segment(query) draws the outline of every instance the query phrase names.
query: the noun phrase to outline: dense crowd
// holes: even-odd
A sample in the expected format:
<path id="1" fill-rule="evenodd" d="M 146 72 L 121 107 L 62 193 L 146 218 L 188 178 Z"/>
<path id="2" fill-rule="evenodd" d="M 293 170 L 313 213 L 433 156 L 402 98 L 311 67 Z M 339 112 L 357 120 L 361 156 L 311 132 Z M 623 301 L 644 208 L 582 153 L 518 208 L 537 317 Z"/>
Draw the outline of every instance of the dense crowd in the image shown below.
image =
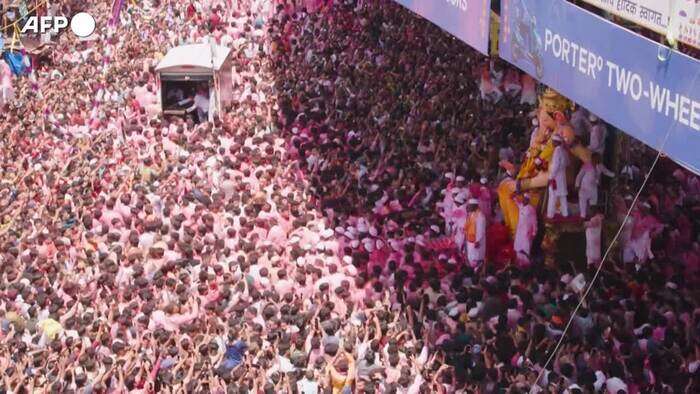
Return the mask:
<path id="1" fill-rule="evenodd" d="M 308 1 L 303 5 L 255 0 L 160 1 L 125 8 L 116 26 L 109 26 L 109 1 L 88 6 L 100 26 L 93 41 L 62 35 L 50 63 L 39 64 L 28 78 L 11 80 L 14 100 L 3 107 L 1 118 L 0 253 L 0 388 L 6 392 L 117 392 L 482 393 L 543 391 L 577 393 L 690 393 L 700 391 L 700 312 L 698 298 L 700 179 L 662 158 L 623 232 L 620 251 L 611 255 L 578 314 L 571 316 L 593 271 L 565 261 L 549 266 L 533 251 L 531 264 L 512 264 L 516 254 L 493 191 L 513 170 L 501 162 L 520 162 L 529 145 L 535 99 L 535 81 L 500 62 L 479 56 L 442 31 L 390 1 Z M 234 49 L 234 104 L 204 123 L 160 116 L 154 66 L 174 45 L 212 40 Z M 606 222 L 620 226 L 655 154 L 631 141 L 614 185 Z M 475 200 L 487 223 L 485 261 L 469 265 L 461 246 L 467 206 Z M 581 110 L 571 119 L 582 141 L 599 151 L 601 123 Z M 541 371 L 571 317 L 573 323 L 553 363 Z"/>

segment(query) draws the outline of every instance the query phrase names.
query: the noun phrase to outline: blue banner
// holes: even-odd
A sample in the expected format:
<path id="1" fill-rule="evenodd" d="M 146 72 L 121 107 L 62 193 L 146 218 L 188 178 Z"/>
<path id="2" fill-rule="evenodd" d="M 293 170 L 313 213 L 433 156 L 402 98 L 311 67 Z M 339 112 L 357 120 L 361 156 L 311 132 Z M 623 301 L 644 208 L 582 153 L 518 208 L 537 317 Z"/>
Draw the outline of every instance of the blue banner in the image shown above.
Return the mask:
<path id="1" fill-rule="evenodd" d="M 489 29 L 490 25 L 490 6 L 491 0 L 393 0 L 427 19 L 484 54 L 488 54 Z"/>
<path id="2" fill-rule="evenodd" d="M 675 161 L 696 173 L 700 173 L 700 62 L 629 31 L 563 0 L 502 0 L 501 12 L 500 56 L 576 102 L 618 128 L 656 149 L 661 148 L 666 135 L 671 133 L 662 151 Z"/>

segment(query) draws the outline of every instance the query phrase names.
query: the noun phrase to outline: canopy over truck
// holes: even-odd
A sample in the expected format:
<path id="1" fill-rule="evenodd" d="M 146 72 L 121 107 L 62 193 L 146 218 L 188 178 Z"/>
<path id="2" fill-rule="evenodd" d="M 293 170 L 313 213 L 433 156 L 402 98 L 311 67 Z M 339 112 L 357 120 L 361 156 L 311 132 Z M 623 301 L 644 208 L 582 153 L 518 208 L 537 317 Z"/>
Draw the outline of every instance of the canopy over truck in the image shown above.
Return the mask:
<path id="1" fill-rule="evenodd" d="M 171 49 L 156 67 L 160 95 L 161 110 L 164 114 L 185 116 L 193 104 L 193 97 L 204 89 L 208 91 L 210 108 L 208 112 L 210 117 L 215 113 L 220 113 L 232 101 L 232 49 L 214 44 L 204 43 L 181 45 Z"/>

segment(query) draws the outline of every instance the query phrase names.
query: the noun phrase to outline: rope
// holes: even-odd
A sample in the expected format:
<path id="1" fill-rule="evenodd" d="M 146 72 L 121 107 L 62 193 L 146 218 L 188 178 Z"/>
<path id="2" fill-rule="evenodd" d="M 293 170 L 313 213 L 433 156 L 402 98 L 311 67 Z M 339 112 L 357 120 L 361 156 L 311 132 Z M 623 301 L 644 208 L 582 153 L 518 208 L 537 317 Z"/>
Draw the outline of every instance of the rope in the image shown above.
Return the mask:
<path id="1" fill-rule="evenodd" d="M 637 202 L 662 154 L 660 149 L 654 161 L 634 199 L 628 210 L 624 219 L 621 225 L 607 249 L 589 285 L 571 315 L 554 349 L 543 366 L 530 391 L 531 394 L 535 393 L 534 388 L 541 379 L 544 373 L 554 357 L 557 353 L 572 323 L 574 318 L 583 304 L 594 285 L 601 271 L 608 256 L 618 239 L 626 225 Z M 662 149 L 666 142 L 665 139 L 662 145 Z M 666 138 L 671 134 L 668 132 Z"/>
<path id="2" fill-rule="evenodd" d="M 669 128 L 659 148 L 651 167 L 647 173 L 641 186 L 634 198 L 623 220 L 621 225 L 607 249 L 586 290 L 575 308 L 571 314 L 565 327 L 554 349 L 541 369 L 536 379 L 532 384 L 529 394 L 536 394 L 535 387 L 539 387 L 539 383 L 547 368 L 558 352 L 569 330 L 574 318 L 585 301 L 595 284 L 611 250 L 619 238 L 629 219 L 633 210 L 637 203 L 642 192 L 646 186 L 660 158 L 664 156 L 663 150 L 672 132 L 678 123 L 674 121 Z M 695 75 L 690 87 L 694 87 L 700 72 Z"/>
<path id="3" fill-rule="evenodd" d="M 13 27 L 18 30 L 18 26 L 19 22 L 24 18 L 20 16 L 20 18 L 11 24 L 6 26 L 1 29 L 0 28 L 0 32 L 3 32 L 8 29 L 12 27 Z M 41 3 L 38 3 L 32 8 L 27 11 L 27 15 L 38 9 L 40 7 L 47 3 L 48 0 L 41 0 Z"/>

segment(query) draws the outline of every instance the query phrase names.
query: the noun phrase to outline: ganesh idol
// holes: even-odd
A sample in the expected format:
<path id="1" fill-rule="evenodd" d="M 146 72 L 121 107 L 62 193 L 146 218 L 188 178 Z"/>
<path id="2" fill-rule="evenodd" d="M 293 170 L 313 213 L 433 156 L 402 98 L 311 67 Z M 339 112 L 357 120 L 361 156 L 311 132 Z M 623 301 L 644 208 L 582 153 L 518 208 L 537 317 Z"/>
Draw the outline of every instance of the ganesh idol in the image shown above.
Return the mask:
<path id="1" fill-rule="evenodd" d="M 516 231 L 519 213 L 518 197 L 526 192 L 530 204 L 537 207 L 548 199 L 548 210 L 557 209 L 566 216 L 567 212 L 566 199 L 567 180 L 572 180 L 576 170 L 580 165 L 591 161 L 591 152 L 577 140 L 573 129 L 569 122 L 572 104 L 568 99 L 551 89 L 547 89 L 540 97 L 537 112 L 537 127 L 533 132 L 528 149 L 518 171 L 513 163 L 501 163 L 515 175 L 504 179 L 498 188 L 499 202 L 503 212 L 505 222 L 513 235 Z"/>

